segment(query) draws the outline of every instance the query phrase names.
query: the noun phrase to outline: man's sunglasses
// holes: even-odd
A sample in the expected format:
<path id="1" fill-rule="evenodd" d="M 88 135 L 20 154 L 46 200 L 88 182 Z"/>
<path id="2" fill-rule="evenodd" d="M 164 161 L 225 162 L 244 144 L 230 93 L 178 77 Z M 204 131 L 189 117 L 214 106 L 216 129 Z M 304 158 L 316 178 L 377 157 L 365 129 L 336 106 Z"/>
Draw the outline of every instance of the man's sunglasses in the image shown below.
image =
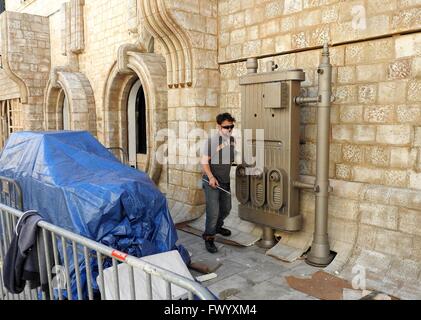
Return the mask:
<path id="1" fill-rule="evenodd" d="M 234 129 L 235 125 L 231 125 L 227 126 L 220 126 L 224 129 L 230 130 Z"/>

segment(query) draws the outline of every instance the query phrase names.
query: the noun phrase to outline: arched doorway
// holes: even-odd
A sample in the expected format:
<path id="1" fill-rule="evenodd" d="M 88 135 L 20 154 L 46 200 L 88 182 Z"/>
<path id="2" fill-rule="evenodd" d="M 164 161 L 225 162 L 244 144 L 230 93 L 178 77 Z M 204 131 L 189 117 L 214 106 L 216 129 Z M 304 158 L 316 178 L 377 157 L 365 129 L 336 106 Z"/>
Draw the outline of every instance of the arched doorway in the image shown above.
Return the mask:
<path id="1" fill-rule="evenodd" d="M 97 133 L 96 113 L 94 96 L 92 88 L 89 81 L 84 74 L 76 72 L 57 71 L 55 75 L 50 77 L 45 93 L 44 111 L 45 115 L 45 130 L 89 130 L 95 137 Z"/>
<path id="2" fill-rule="evenodd" d="M 146 106 L 145 93 L 142 85 L 140 79 L 137 79 L 130 90 L 127 105 L 127 124 L 128 128 L 127 133 L 129 164 L 133 167 L 143 169 L 147 159 L 147 139 Z"/>
<path id="3" fill-rule="evenodd" d="M 159 130 L 168 128 L 168 107 L 167 103 L 168 95 L 166 77 L 165 59 L 157 54 L 138 52 L 129 52 L 125 57 L 126 61 L 126 69 L 120 70 L 118 60 L 111 68 L 104 90 L 104 123 L 103 140 L 106 147 L 113 148 L 123 148 L 128 152 L 130 165 L 148 173 L 154 182 L 158 184 L 163 164 L 157 161 L 156 152 L 162 142 L 155 139 Z"/>

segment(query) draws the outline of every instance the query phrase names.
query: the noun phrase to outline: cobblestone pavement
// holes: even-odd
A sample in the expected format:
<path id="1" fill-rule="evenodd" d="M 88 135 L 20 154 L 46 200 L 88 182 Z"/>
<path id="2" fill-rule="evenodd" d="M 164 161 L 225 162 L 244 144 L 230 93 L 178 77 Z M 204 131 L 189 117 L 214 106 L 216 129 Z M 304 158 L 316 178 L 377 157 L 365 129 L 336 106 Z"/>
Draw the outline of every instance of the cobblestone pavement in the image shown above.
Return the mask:
<path id="1" fill-rule="evenodd" d="M 317 300 L 316 298 L 290 288 L 287 283 L 285 277 L 291 275 L 299 277 L 309 277 L 320 269 L 308 265 L 302 260 L 298 260 L 292 263 L 284 262 L 272 257 L 265 255 L 266 250 L 257 246 L 245 247 L 232 246 L 216 242 L 219 251 L 215 254 L 208 253 L 205 248 L 204 242 L 200 237 L 178 230 L 177 230 L 179 238 L 178 244 L 182 244 L 192 254 L 192 261 L 199 262 L 210 261 L 223 263 L 215 272 L 218 276 L 211 280 L 203 282 L 203 285 L 222 300 Z M 194 270 L 190 270 L 194 277 L 198 276 L 202 274 Z"/>

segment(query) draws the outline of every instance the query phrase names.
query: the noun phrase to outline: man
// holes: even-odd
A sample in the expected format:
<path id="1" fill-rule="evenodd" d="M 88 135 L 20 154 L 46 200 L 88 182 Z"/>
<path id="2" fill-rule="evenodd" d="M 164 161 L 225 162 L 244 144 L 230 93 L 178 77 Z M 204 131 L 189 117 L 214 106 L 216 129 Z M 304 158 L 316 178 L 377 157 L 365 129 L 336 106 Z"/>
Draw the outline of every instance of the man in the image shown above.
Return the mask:
<path id="1" fill-rule="evenodd" d="M 217 253 L 217 248 L 214 243 L 216 233 L 226 236 L 231 236 L 231 231 L 223 227 L 224 219 L 229 215 L 231 208 L 230 179 L 230 172 L 231 166 L 234 161 L 234 139 L 232 136 L 235 120 L 229 113 L 224 113 L 217 116 L 216 120 L 218 132 L 206 140 L 203 146 L 201 163 L 203 171 L 203 188 L 205 193 L 206 203 L 206 228 L 203 236 L 206 248 L 210 253 Z"/>

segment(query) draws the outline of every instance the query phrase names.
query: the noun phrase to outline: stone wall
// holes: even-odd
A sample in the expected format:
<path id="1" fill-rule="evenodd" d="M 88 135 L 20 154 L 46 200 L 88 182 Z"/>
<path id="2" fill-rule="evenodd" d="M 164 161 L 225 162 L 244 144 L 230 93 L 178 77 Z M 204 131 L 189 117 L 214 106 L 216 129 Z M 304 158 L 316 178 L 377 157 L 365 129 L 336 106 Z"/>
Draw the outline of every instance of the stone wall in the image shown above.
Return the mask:
<path id="1" fill-rule="evenodd" d="M 193 82 L 191 87 L 183 87 L 169 89 L 168 119 L 169 127 L 180 138 L 178 148 L 175 152 L 179 164 L 170 165 L 168 174 L 169 178 L 167 195 L 170 199 L 169 203 L 172 214 L 176 221 L 191 220 L 204 213 L 204 196 L 201 186 L 201 168 L 196 158 L 192 157 L 188 150 L 197 143 L 200 137 L 193 134 L 189 135 L 193 129 L 202 129 L 208 132 L 216 127 L 215 120 L 216 116 L 219 112 L 219 74 L 217 60 L 217 1 L 194 0 L 196 1 L 166 1 L 167 7 L 173 18 L 186 33 L 189 39 L 192 56 L 192 74 Z M 166 171 L 162 176 L 165 180 Z"/>
<path id="2" fill-rule="evenodd" d="M 14 12 L 5 12 L 0 16 L 1 24 L 1 45 L 3 69 L 7 75 L 9 79 L 16 83 L 19 89 L 23 112 L 24 130 L 43 130 L 43 92 L 47 82 L 50 68 L 50 48 L 49 23 L 48 18 L 40 16 Z M 12 91 L 15 90 L 15 86 L 11 86 Z"/>
<path id="3" fill-rule="evenodd" d="M 421 35 L 419 31 L 420 1 L 272 1 L 246 0 L 242 1 L 220 1 L 218 15 L 219 37 L 219 59 L 221 74 L 220 108 L 233 113 L 239 120 L 241 116 L 239 77 L 246 73 L 244 58 L 259 57 L 259 72 L 265 71 L 265 61 L 273 60 L 282 69 L 304 68 L 306 78 L 302 91 L 311 97 L 317 94 L 317 67 L 320 61 L 321 51 L 318 46 L 327 40 L 331 45 L 331 57 L 333 68 L 333 89 L 336 100 L 331 109 L 331 140 L 330 175 L 333 192 L 329 200 L 329 235 L 331 248 L 339 254 L 327 270 L 352 279 L 355 265 L 366 267 L 368 286 L 407 298 L 420 297 L 417 287 L 421 280 L 420 234 L 417 230 L 421 228 L 421 158 L 420 137 L 421 115 Z M 301 135 L 300 172 L 302 181 L 313 183 L 316 169 L 316 105 L 301 106 Z M 295 234 L 278 233 L 282 236 L 281 243 L 305 252 L 311 244 L 314 227 L 314 194 L 302 191 L 300 209 L 304 216 L 304 230 Z M 396 33 L 409 32 L 405 36 Z"/>
<path id="4" fill-rule="evenodd" d="M 116 60 L 118 48 L 123 44 L 136 42 L 136 37 L 130 29 L 133 25 L 133 7 L 136 12 L 136 0 L 121 1 L 115 0 L 106 1 L 98 0 L 86 0 L 83 8 L 85 30 L 90 30 L 84 32 L 84 48 L 71 63 L 76 64 L 78 71 L 86 76 L 90 83 L 94 93 L 97 116 L 98 137 L 100 141 L 104 141 L 103 118 L 103 98 L 105 85 L 108 75 Z M 69 63 L 69 57 L 63 54 L 63 35 L 64 21 L 62 4 L 70 1 L 61 0 L 60 1 L 38 0 L 27 2 L 26 6 L 14 1 L 6 1 L 6 8 L 10 11 L 16 11 L 45 16 L 49 24 L 51 44 L 51 70 L 55 67 L 61 67 Z"/>
<path id="5" fill-rule="evenodd" d="M 10 99 L 19 98 L 20 96 L 19 88 L 7 75 L 4 70 L 0 69 L 0 101 Z"/>
<path id="6" fill-rule="evenodd" d="M 219 5 L 218 17 L 219 25 L 219 62 L 227 61 L 245 57 L 303 49 L 320 45 L 327 41 L 333 44 L 365 39 L 391 34 L 400 33 L 419 28 L 421 24 L 419 17 L 420 13 L 419 1 L 393 0 L 362 0 L 350 1 L 328 0 L 240 0 L 220 0 Z"/>
<path id="7" fill-rule="evenodd" d="M 336 101 L 332 104 L 331 117 L 332 130 L 331 143 L 331 178 L 400 187 L 420 189 L 417 175 L 420 169 L 419 127 L 421 123 L 421 85 L 419 69 L 420 59 L 415 48 L 417 42 L 421 35 L 415 34 L 338 46 L 331 49 L 333 69 L 333 90 Z M 320 50 L 313 50 L 300 53 L 293 53 L 261 59 L 259 71 L 265 71 L 264 61 L 274 60 L 281 69 L 296 68 L 304 68 L 307 80 L 302 85 L 308 95 L 315 95 L 317 91 L 317 80 L 316 69 L 319 64 Z M 302 107 L 301 139 L 304 143 L 301 147 L 301 174 L 315 175 L 316 129 L 316 105 L 307 105 Z M 228 110 L 239 118 L 241 113 L 238 77 L 246 72 L 245 62 L 221 65 L 221 109 Z M 398 49 L 402 46 L 414 46 L 414 51 L 403 53 Z"/>

